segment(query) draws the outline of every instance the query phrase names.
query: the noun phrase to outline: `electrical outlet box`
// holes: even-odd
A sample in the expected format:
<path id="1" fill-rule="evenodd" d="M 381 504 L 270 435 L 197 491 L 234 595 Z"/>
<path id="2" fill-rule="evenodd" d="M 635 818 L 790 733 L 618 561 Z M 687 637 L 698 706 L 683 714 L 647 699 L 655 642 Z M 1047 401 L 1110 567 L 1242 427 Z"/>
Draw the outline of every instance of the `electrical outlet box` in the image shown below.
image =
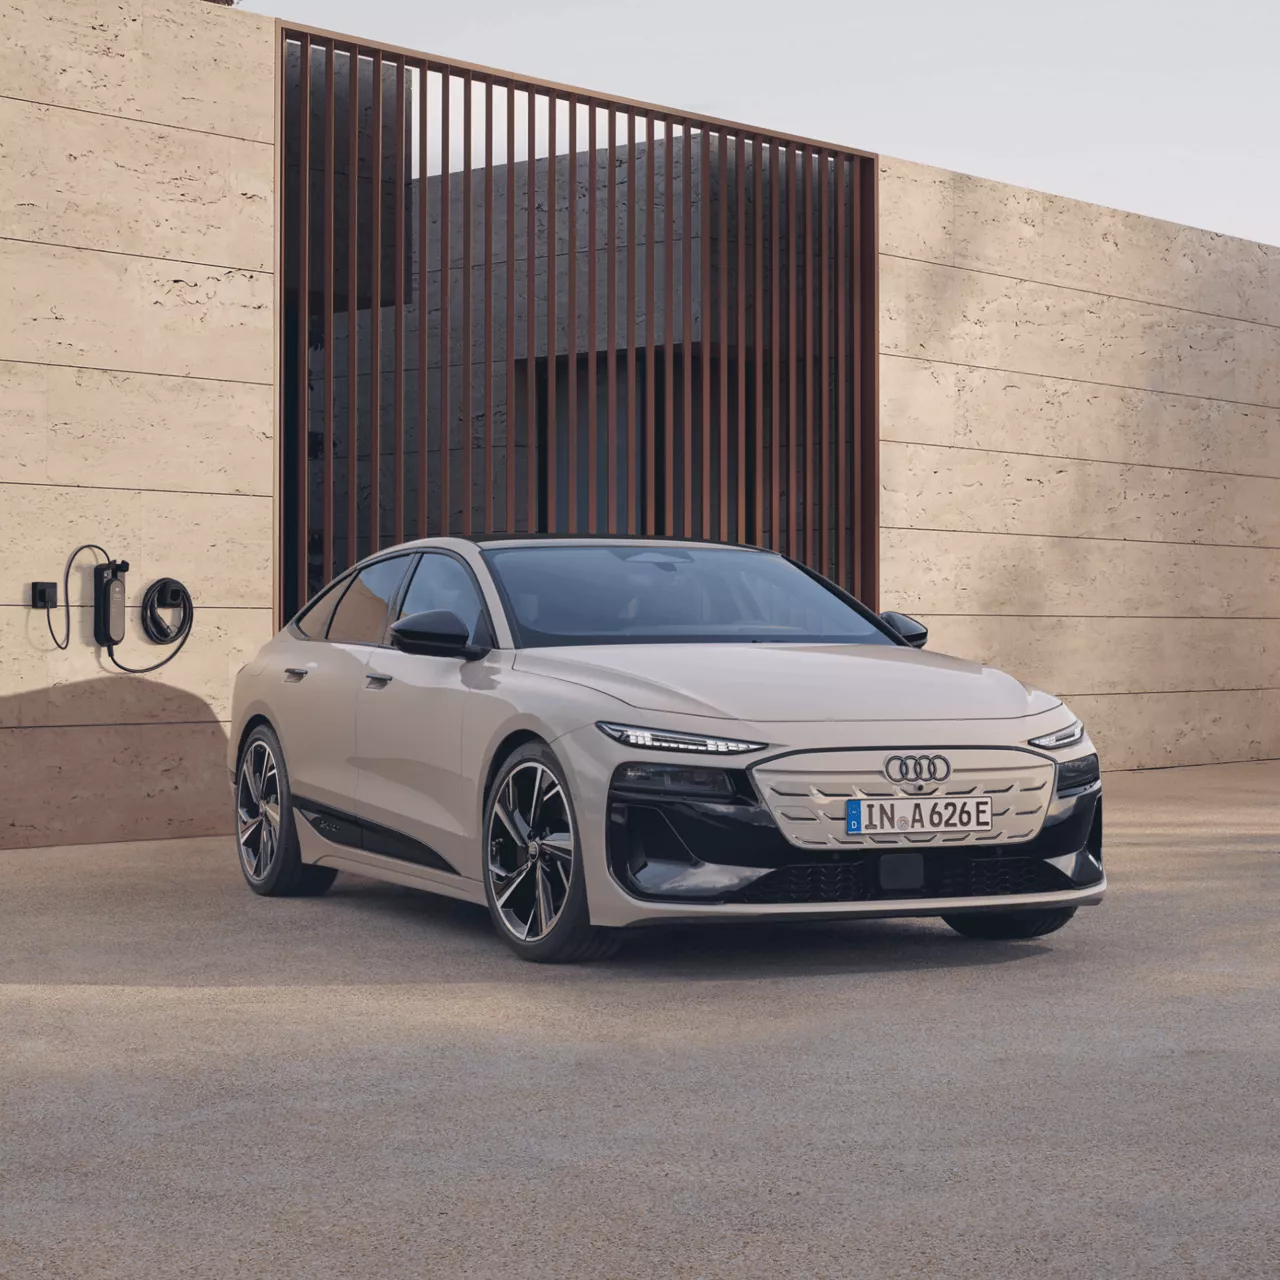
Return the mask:
<path id="1" fill-rule="evenodd" d="M 55 609 L 58 603 L 58 591 L 56 582 L 46 582 L 32 581 L 31 586 L 31 593 L 30 606 L 34 608 Z"/>

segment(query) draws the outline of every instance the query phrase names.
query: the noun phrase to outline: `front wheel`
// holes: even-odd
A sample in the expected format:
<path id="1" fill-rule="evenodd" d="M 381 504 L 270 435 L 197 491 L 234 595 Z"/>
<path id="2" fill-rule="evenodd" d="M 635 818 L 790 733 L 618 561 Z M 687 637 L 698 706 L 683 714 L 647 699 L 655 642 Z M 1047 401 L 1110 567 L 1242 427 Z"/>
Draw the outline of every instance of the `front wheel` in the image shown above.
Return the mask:
<path id="1" fill-rule="evenodd" d="M 999 912 L 979 912 L 945 915 L 941 917 L 947 925 L 963 936 L 987 940 L 1006 940 L 1027 939 L 1055 932 L 1067 924 L 1077 912 L 1075 906 L 1066 908 Z"/>
<path id="2" fill-rule="evenodd" d="M 497 931 L 519 956 L 532 962 L 561 963 L 606 958 L 620 946 L 618 931 L 591 926 L 579 842 L 571 797 L 557 758 L 543 742 L 522 745 L 504 762 L 487 796 L 484 829 L 484 879 L 487 902 Z"/>

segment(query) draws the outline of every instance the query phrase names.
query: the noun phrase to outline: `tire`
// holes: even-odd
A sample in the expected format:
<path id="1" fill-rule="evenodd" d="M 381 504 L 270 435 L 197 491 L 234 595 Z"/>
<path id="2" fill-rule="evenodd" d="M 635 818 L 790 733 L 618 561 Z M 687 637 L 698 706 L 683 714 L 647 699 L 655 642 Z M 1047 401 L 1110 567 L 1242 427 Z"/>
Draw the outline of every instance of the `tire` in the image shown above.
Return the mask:
<path id="1" fill-rule="evenodd" d="M 591 926 L 578 828 L 568 785 L 556 756 L 544 742 L 528 742 L 503 761 L 486 796 L 483 832 L 483 875 L 486 897 L 496 931 L 520 958 L 537 963 L 569 963 L 603 959 L 615 954 L 621 944 L 621 931 Z"/>
<path id="2" fill-rule="evenodd" d="M 304 864 L 301 858 L 288 775 L 278 737 L 268 725 L 259 725 L 250 733 L 243 746 L 237 764 L 234 793 L 238 862 L 250 890 L 264 896 L 318 896 L 329 890 L 338 873 L 332 868 Z"/>
<path id="3" fill-rule="evenodd" d="M 1076 913 L 1077 907 L 1065 907 L 1056 909 L 962 913 L 942 916 L 943 921 L 956 932 L 966 937 L 988 940 L 1005 940 L 1028 939 L 1045 935 L 1057 931 L 1067 924 Z"/>

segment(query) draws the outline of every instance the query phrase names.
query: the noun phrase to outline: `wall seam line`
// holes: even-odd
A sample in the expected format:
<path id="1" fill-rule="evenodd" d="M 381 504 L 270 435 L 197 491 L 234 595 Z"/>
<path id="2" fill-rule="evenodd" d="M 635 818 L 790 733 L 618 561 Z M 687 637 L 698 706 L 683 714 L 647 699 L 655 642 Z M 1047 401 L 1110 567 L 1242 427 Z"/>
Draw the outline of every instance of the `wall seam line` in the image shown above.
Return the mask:
<path id="1" fill-rule="evenodd" d="M 1098 541 L 1103 542 L 1158 546 L 1186 546 L 1222 549 L 1257 551 L 1280 551 L 1280 545 L 1260 544 L 1230 544 L 1164 539 L 1146 539 L 1089 535 L 1073 535 L 1026 531 L 1005 531 L 928 527 L 915 525 L 905 526 L 882 524 L 880 528 L 895 531 L 940 533 L 979 536 L 989 536 L 1019 538 L 1050 538 L 1060 540 Z"/>
<path id="2" fill-rule="evenodd" d="M 236 385 L 273 387 L 273 381 L 264 381 L 218 377 L 204 374 L 176 373 L 161 371 L 78 364 L 68 362 L 33 360 L 0 355 L 0 363 L 20 364 L 35 367 L 77 369 L 90 372 L 171 378 Z"/>
<path id="3" fill-rule="evenodd" d="M 146 261 L 194 266 L 221 271 L 241 272 L 245 274 L 273 276 L 275 271 L 268 267 L 237 266 L 233 264 L 217 263 L 116 249 L 46 240 L 30 237 L 6 235 L 0 234 L 0 241 L 11 243 L 57 248 L 69 251 L 120 256 Z"/>
<path id="4" fill-rule="evenodd" d="M 120 485 L 89 485 L 48 481 L 6 480 L 0 478 L 0 487 L 7 487 L 68 489 L 89 491 L 165 494 L 188 496 L 207 496 L 255 499 L 270 499 L 275 496 L 270 493 L 249 493 L 233 491 L 213 491 L 155 488 Z"/>
<path id="5" fill-rule="evenodd" d="M 1061 698 L 1086 698 L 1144 696 L 1182 696 L 1214 694 L 1231 694 L 1265 692 L 1280 692 L 1280 686 L 1262 686 L 1254 688 L 1188 689 L 1164 690 L 1165 689 L 1122 691 L 1112 690 L 1065 692 L 1055 695 Z"/>
<path id="6" fill-rule="evenodd" d="M 274 149 L 274 141 L 257 139 L 235 134 L 225 133 L 141 117 L 135 117 L 67 104 L 0 93 L 0 99 L 57 110 L 64 110 L 122 122 L 235 141 Z"/>
<path id="7" fill-rule="evenodd" d="M 1149 615 L 1128 613 L 1120 615 L 1066 614 L 1053 614 L 1041 613 L 1033 614 L 966 612 L 961 613 L 920 610 L 918 614 L 919 618 L 999 618 L 1086 621 L 1109 620 L 1188 621 L 1213 622 L 1271 621 L 1280 622 L 1280 615 Z"/>
<path id="8" fill-rule="evenodd" d="M 179 726 L 208 725 L 226 726 L 231 724 L 230 719 L 201 719 L 199 720 L 158 720 L 134 722 L 107 721 L 66 724 L 16 725 L 0 725 L 0 732 L 76 729 L 131 728 L 145 727 L 168 728 Z"/>

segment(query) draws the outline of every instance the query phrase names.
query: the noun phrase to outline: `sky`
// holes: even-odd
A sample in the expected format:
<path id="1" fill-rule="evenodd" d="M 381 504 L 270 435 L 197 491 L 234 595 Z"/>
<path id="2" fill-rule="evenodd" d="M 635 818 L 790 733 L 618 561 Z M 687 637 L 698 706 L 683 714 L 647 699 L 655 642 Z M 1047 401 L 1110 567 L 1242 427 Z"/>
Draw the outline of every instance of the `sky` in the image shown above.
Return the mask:
<path id="1" fill-rule="evenodd" d="M 627 4 L 604 0 L 463 0 L 241 0 L 241 8 L 381 42 L 926 163 L 1280 246 L 1280 0 L 1076 0 L 1051 4 L 1041 0 L 773 0 L 657 0 Z"/>

